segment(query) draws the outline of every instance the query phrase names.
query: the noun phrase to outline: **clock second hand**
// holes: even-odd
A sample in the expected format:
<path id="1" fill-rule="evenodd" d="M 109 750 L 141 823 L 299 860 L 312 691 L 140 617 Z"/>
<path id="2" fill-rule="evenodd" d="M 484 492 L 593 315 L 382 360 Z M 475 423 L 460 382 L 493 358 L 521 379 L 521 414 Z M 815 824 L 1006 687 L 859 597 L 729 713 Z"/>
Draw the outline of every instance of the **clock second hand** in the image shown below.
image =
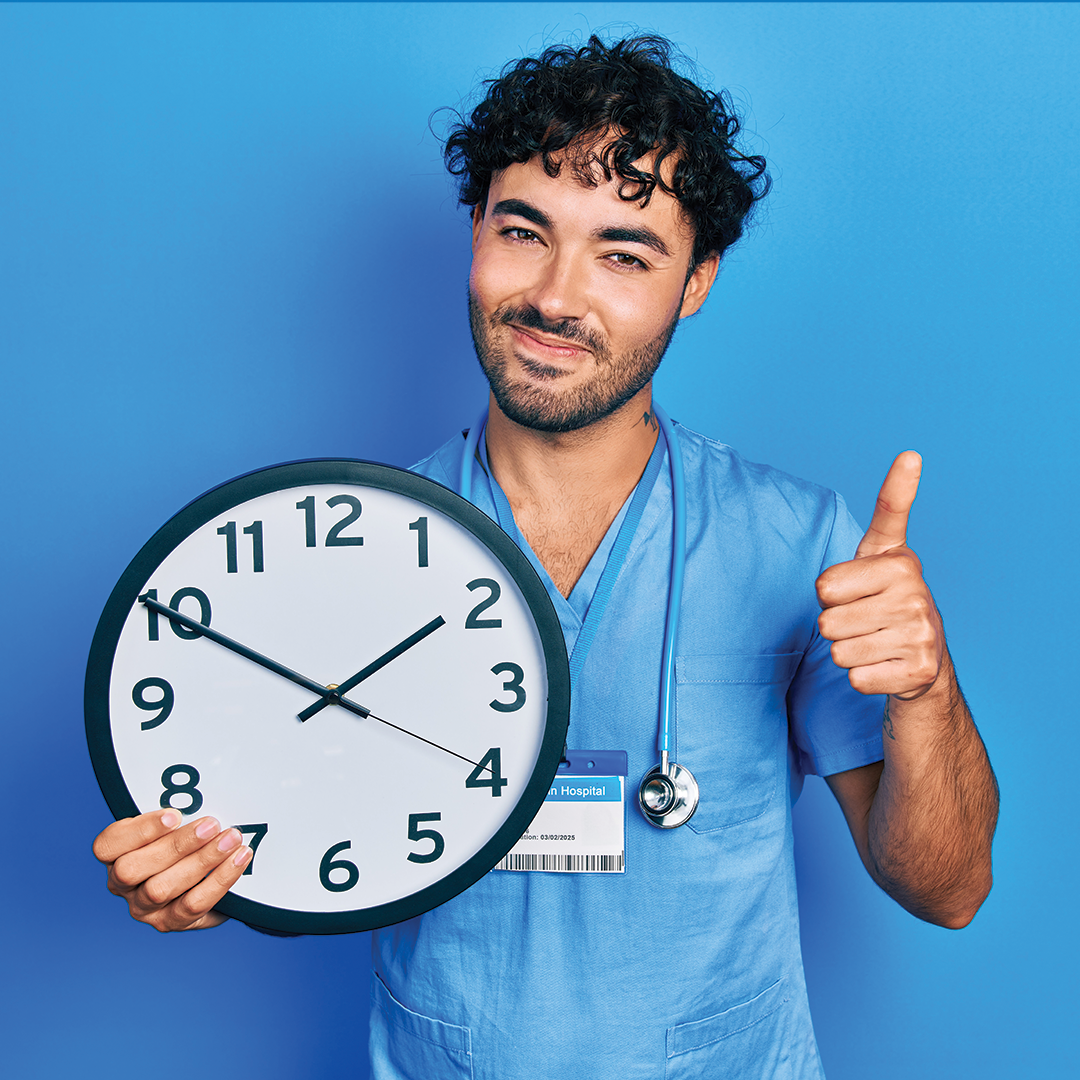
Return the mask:
<path id="1" fill-rule="evenodd" d="M 480 766 L 478 762 L 464 756 L 408 730 L 377 716 L 365 709 L 364 711 L 365 717 L 377 721 L 468 763 L 487 772 L 492 772 L 491 768 L 487 766 Z M 346 704 L 346 699 L 342 699 L 340 704 Z"/>
<path id="2" fill-rule="evenodd" d="M 329 700 L 332 694 L 336 703 L 365 719 L 370 718 L 415 738 L 479 768 L 479 763 L 372 714 L 370 710 L 338 695 L 339 691 L 328 688 L 242 644 L 186 615 L 161 603 L 148 595 L 138 596 L 139 601 L 152 610 L 204 636 L 230 650 L 307 689 Z M 440 616 L 418 633 L 425 636 L 443 623 Z"/>

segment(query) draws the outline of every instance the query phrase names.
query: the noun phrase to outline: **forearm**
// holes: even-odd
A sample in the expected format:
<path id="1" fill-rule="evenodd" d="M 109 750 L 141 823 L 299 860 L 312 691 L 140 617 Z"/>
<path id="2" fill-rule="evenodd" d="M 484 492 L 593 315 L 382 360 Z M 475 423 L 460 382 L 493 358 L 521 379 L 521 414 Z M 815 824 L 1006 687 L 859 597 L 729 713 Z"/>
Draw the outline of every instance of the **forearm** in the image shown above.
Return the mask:
<path id="1" fill-rule="evenodd" d="M 991 845 L 997 818 L 998 790 L 990 764 L 946 653 L 939 676 L 929 691 L 911 701 L 888 697 L 884 727 L 884 766 L 867 816 L 867 850 L 863 856 L 874 879 L 903 906 L 921 918 L 954 929 L 968 924 L 992 887 Z"/>

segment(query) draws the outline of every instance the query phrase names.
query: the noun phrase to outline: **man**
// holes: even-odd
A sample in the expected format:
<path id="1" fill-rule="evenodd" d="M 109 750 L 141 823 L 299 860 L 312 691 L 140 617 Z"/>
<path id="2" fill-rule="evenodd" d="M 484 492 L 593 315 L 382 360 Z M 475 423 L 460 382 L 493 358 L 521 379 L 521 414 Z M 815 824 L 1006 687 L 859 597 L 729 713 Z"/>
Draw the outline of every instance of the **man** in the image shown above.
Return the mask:
<path id="1" fill-rule="evenodd" d="M 869 530 L 861 536 L 837 495 L 743 459 L 729 448 L 676 426 L 687 488 L 686 585 L 680 612 L 674 735 L 679 756 L 701 783 L 700 805 L 684 828 L 656 830 L 633 807 L 627 813 L 625 874 L 495 873 L 420 919 L 375 932 L 371 1067 L 375 1077 L 645 1077 L 804 1078 L 820 1076 L 799 955 L 790 809 L 807 771 L 827 777 L 871 877 L 914 914 L 952 928 L 968 923 L 990 889 L 990 851 L 997 806 L 994 776 L 957 684 L 937 611 L 904 534 L 921 464 L 911 451 L 899 456 L 885 481 Z M 617 572 L 573 693 L 569 745 L 626 750 L 634 779 L 655 763 L 660 656 L 672 545 L 672 475 L 649 464 L 672 458 L 656 423 L 650 383 L 679 320 L 700 310 L 715 280 L 720 259 L 767 186 L 763 161 L 735 148 L 738 124 L 724 102 L 673 72 L 664 40 L 638 37 L 608 47 L 595 38 L 580 50 L 559 47 L 509 67 L 447 141 L 447 161 L 472 212 L 473 252 L 468 307 L 477 353 L 491 386 L 490 412 L 471 468 L 473 500 L 494 517 L 505 500 L 520 542 L 548 586 L 572 653 L 609 565 Z M 214 906 L 251 858 L 237 832 L 166 809 L 108 826 L 94 846 L 135 917 L 166 931 L 217 925 Z M 456 488 L 464 445 L 455 438 L 417 469 Z M 612 554 L 644 474 L 649 484 L 632 536 Z"/>

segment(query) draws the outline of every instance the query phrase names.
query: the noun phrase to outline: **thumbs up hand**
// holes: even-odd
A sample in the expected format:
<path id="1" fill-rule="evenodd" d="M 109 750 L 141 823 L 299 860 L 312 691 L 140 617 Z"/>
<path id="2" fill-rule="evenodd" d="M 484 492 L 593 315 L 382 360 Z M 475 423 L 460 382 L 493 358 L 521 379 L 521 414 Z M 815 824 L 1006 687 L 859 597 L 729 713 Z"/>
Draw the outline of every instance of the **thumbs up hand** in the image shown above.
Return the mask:
<path id="1" fill-rule="evenodd" d="M 926 694 L 937 678 L 943 662 L 944 638 L 940 617 L 922 574 L 921 562 L 906 542 L 908 516 L 917 491 L 921 470 L 921 458 L 915 451 L 904 451 L 896 458 L 880 490 L 872 520 L 852 560 L 827 568 L 816 581 L 816 590 L 822 610 L 818 623 L 822 636 L 833 642 L 831 653 L 835 664 L 848 669 L 850 685 L 863 694 L 889 694 L 906 701 Z"/>

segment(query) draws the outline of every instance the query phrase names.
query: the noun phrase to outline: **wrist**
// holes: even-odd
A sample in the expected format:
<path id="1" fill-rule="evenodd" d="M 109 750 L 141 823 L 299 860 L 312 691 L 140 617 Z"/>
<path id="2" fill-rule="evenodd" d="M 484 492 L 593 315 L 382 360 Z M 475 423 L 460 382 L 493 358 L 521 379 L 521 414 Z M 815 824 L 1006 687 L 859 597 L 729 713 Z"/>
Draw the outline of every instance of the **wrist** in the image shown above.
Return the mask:
<path id="1" fill-rule="evenodd" d="M 887 736 L 895 741 L 913 737 L 931 746 L 936 735 L 954 737 L 967 714 L 966 704 L 957 682 L 951 660 L 946 650 L 936 679 L 918 696 L 887 695 L 884 722 L 884 729 Z"/>

